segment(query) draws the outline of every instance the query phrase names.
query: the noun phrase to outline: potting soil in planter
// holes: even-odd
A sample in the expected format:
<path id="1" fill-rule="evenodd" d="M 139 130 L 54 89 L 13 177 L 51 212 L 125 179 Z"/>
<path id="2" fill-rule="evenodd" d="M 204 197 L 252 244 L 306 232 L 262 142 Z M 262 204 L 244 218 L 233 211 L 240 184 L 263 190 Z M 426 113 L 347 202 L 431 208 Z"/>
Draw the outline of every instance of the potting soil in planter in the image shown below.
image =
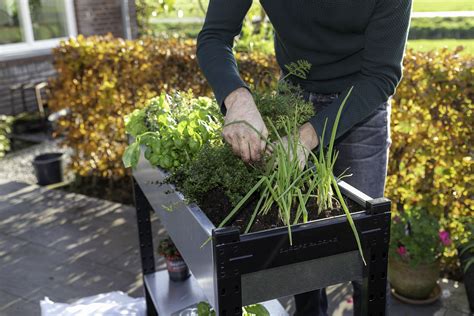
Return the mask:
<path id="1" fill-rule="evenodd" d="M 233 208 L 228 197 L 220 189 L 214 189 L 207 194 L 205 199 L 197 204 L 201 209 L 216 226 L 228 215 Z M 251 218 L 258 201 L 258 197 L 256 194 L 242 208 L 226 226 L 231 226 L 238 227 L 242 234 Z M 255 232 L 278 227 L 286 226 L 278 215 L 278 210 L 273 208 L 266 216 L 256 216 L 250 232 Z M 323 211 L 318 214 L 317 207 L 314 200 L 308 204 L 308 219 L 309 221 L 343 215 L 345 214 L 341 208 L 335 208 L 331 210 L 327 210 Z M 349 199 L 345 198 L 346 203 L 351 213 L 357 212 L 363 210 L 361 206 Z"/>

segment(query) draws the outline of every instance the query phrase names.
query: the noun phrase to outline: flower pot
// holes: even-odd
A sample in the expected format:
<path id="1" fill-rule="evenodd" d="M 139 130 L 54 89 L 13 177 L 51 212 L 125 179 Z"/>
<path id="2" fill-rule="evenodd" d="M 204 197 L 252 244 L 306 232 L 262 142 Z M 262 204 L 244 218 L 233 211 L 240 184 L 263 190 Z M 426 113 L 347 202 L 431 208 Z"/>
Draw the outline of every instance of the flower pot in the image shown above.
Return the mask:
<path id="1" fill-rule="evenodd" d="M 439 275 L 439 262 L 435 262 L 427 264 L 420 264 L 416 266 L 412 266 L 408 263 L 397 258 L 391 257 L 389 258 L 388 273 L 389 281 L 392 287 L 398 294 L 407 298 L 418 300 L 423 300 L 428 298 L 436 286 Z"/>
<path id="2" fill-rule="evenodd" d="M 190 275 L 189 269 L 184 260 L 180 257 L 167 257 L 166 260 L 166 264 L 170 279 L 177 282 L 186 280 Z"/>
<path id="3" fill-rule="evenodd" d="M 40 185 L 47 185 L 57 183 L 63 181 L 62 166 L 62 153 L 47 153 L 36 156 L 33 161 L 33 165 L 38 183 Z"/>

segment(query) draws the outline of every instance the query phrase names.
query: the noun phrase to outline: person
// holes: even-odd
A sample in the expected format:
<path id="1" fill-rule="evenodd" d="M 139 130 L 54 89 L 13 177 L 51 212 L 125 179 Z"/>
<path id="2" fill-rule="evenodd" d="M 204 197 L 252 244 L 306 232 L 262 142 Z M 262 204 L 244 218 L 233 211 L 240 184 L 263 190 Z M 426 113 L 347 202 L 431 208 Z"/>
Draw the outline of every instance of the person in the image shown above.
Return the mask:
<path id="1" fill-rule="evenodd" d="M 327 119 L 326 131 L 331 131 L 340 103 L 352 86 L 352 92 L 343 110 L 338 128 L 336 149 L 340 152 L 334 170 L 336 175 L 348 168 L 353 176 L 344 180 L 373 198 L 383 197 L 390 140 L 389 135 L 389 99 L 393 95 L 402 75 L 402 61 L 406 43 L 412 4 L 412 0 L 261 0 L 261 4 L 274 28 L 274 45 L 276 58 L 284 77 L 287 73 L 284 66 L 300 60 L 307 60 L 312 66 L 305 80 L 290 75 L 291 82 L 302 87 L 305 97 L 313 103 L 316 111 L 316 115 L 300 127 L 300 143 L 309 150 L 314 150 L 323 140 L 326 145 L 331 133 L 325 133 L 325 140 L 320 139 Z M 245 124 L 232 124 L 223 128 L 223 137 L 232 147 L 233 151 L 245 161 L 258 161 L 266 147 L 261 135 L 266 136 L 268 131 L 256 106 L 249 88 L 240 77 L 232 49 L 234 39 L 241 31 L 243 20 L 251 5 L 253 0 L 210 0 L 204 24 L 197 41 L 197 55 L 200 66 L 225 114 L 225 124 L 235 121 L 246 121 L 259 131 L 261 136 Z M 296 315 L 327 315 L 328 304 L 325 289 L 295 296 Z M 354 313 L 360 315 L 360 282 L 354 282 Z"/>

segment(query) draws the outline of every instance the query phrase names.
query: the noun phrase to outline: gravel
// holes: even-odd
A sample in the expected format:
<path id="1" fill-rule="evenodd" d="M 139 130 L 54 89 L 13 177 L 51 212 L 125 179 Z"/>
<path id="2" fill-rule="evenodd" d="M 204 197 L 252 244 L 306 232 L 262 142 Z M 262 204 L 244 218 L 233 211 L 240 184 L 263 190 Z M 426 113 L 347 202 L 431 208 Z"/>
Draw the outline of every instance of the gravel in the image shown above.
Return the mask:
<path id="1" fill-rule="evenodd" d="M 64 162 L 68 161 L 70 150 L 62 148 L 58 145 L 59 141 L 57 140 L 48 140 L 36 145 L 31 146 L 27 148 L 7 154 L 3 159 L 0 159 L 0 179 L 5 180 L 15 181 L 33 184 L 36 184 L 37 182 L 32 163 L 33 160 L 37 155 L 49 152 L 60 152 L 64 153 Z"/>

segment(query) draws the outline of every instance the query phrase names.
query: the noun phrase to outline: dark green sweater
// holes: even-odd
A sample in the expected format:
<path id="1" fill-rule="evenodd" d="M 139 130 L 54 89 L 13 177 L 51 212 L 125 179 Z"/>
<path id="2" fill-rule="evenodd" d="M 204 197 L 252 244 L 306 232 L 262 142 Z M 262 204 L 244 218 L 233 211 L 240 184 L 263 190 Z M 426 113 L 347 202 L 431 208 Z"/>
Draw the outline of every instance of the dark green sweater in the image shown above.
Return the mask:
<path id="1" fill-rule="evenodd" d="M 300 84 L 306 91 L 322 93 L 347 92 L 350 87 L 354 88 L 342 115 L 338 130 L 338 136 L 342 135 L 353 126 L 366 118 L 392 95 L 401 78 L 402 70 L 401 62 L 403 57 L 411 11 L 411 0 L 260 0 L 275 30 L 275 51 L 277 60 L 281 68 L 292 62 L 303 59 L 313 64 L 307 80 L 291 78 L 295 83 Z M 251 5 L 252 0 L 211 0 L 203 28 L 198 37 L 197 52 L 199 63 L 215 94 L 218 103 L 222 104 L 227 95 L 239 87 L 246 87 L 240 76 L 232 50 L 234 37 L 240 33 L 243 20 Z M 331 130 L 342 96 L 331 105 L 318 113 L 310 120 L 318 135 L 321 136 L 325 120 L 328 119 L 327 131 Z M 326 145 L 331 132 L 327 132 L 324 141 Z"/>

